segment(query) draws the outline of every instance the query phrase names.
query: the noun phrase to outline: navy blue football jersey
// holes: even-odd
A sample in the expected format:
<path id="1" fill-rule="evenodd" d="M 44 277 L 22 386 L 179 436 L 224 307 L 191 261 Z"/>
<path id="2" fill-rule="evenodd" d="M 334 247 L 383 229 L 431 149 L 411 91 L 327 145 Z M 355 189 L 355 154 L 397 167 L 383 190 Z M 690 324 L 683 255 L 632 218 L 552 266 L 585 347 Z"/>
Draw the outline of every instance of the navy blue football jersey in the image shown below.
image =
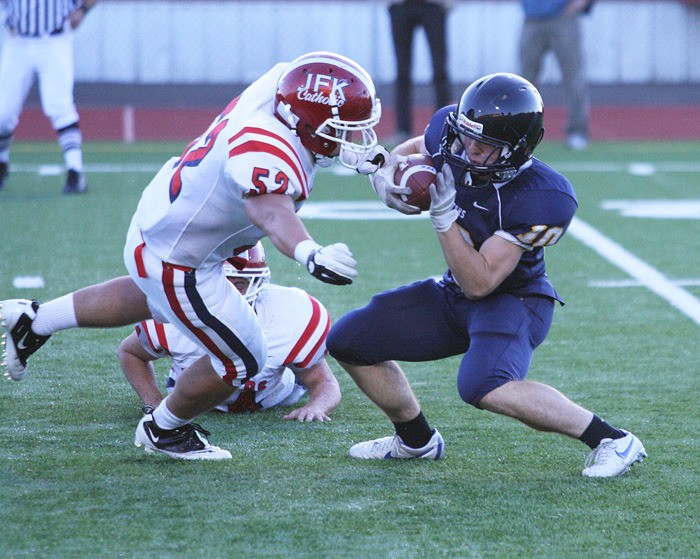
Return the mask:
<path id="1" fill-rule="evenodd" d="M 572 186 L 566 178 L 536 158 L 531 158 L 513 179 L 504 183 L 496 183 L 483 187 L 457 186 L 455 203 L 460 211 L 457 222 L 464 236 L 477 251 L 486 239 L 497 235 L 526 249 L 515 269 L 493 293 L 509 292 L 517 296 L 542 295 L 562 301 L 547 277 L 543 249 L 558 242 L 569 226 L 577 208 L 577 199 Z M 455 104 L 436 111 L 425 132 L 425 145 L 435 162 L 437 169 L 441 169 L 444 161 L 440 153 L 440 141 L 446 132 L 445 119 L 450 112 L 458 109 Z M 448 268 L 443 281 L 455 283 Z M 460 174 L 458 169 L 452 168 L 455 178 Z"/>

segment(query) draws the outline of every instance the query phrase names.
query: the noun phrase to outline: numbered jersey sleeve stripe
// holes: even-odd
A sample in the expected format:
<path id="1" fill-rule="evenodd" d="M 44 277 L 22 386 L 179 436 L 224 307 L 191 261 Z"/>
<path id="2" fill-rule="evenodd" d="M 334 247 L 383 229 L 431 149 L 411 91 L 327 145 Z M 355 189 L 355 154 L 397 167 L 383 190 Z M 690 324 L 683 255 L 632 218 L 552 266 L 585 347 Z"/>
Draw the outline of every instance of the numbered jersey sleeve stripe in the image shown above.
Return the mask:
<path id="1" fill-rule="evenodd" d="M 246 127 L 229 139 L 229 145 L 237 144 L 229 152 L 230 157 L 243 153 L 265 152 L 280 158 L 291 168 L 297 177 L 302 188 L 302 200 L 307 198 L 309 190 L 309 180 L 299 155 L 291 144 L 284 138 L 265 129 L 254 127 Z M 276 147 L 273 143 L 277 143 L 281 147 Z"/>
<path id="2" fill-rule="evenodd" d="M 278 158 L 288 165 L 293 171 L 301 186 L 302 192 L 296 201 L 302 201 L 306 199 L 308 195 L 308 187 L 302 175 L 286 152 L 275 146 L 262 142 L 251 140 L 240 145 L 230 150 L 229 154 L 231 157 L 246 153 L 259 153 L 263 152 Z"/>
<path id="3" fill-rule="evenodd" d="M 308 367 L 312 360 L 324 345 L 330 328 L 330 317 L 326 309 L 313 297 L 309 295 L 312 307 L 312 315 L 303 333 L 284 361 L 285 365 L 293 364 L 298 367 L 303 368 Z M 319 336 L 315 343 L 309 348 L 309 345 L 316 336 Z"/>
<path id="4" fill-rule="evenodd" d="M 268 137 L 283 144 L 294 156 L 299 167 L 303 168 L 302 163 L 294 147 L 283 137 L 268 130 L 258 127 L 245 127 L 228 140 L 229 145 L 233 144 L 245 135 L 256 135 Z"/>

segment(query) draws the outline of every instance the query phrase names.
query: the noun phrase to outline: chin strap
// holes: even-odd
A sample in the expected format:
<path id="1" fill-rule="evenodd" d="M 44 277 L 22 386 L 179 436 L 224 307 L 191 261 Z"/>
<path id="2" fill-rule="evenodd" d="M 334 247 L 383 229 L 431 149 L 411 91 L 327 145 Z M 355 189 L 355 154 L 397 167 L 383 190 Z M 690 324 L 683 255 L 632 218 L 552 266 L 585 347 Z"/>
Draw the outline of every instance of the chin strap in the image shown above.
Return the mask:
<path id="1" fill-rule="evenodd" d="M 325 168 L 330 167 L 333 163 L 334 158 L 332 157 L 323 156 L 319 154 L 313 153 L 315 163 L 318 167 Z"/>

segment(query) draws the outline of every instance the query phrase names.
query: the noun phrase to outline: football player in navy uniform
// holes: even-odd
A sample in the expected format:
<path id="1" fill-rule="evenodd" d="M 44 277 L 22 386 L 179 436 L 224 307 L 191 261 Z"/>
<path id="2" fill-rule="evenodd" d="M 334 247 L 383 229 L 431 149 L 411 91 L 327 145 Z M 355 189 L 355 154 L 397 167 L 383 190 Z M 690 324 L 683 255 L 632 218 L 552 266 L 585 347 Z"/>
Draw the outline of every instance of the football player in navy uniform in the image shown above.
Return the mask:
<path id="1" fill-rule="evenodd" d="M 431 190 L 430 217 L 449 268 L 440 280 L 428 279 L 378 294 L 364 307 L 350 312 L 335 323 L 327 339 L 327 347 L 360 388 L 394 423 L 396 435 L 359 443 L 349 450 L 353 458 L 376 459 L 442 458 L 445 442 L 437 429 L 431 429 L 398 361 L 422 362 L 463 354 L 457 375 L 460 398 L 477 408 L 512 417 L 535 429 L 558 433 L 581 440 L 592 449 L 582 473 L 587 477 L 619 476 L 647 455 L 637 436 L 613 427 L 548 385 L 526 379 L 534 350 L 546 339 L 556 302 L 563 303 L 545 272 L 544 248 L 556 244 L 566 232 L 577 208 L 576 195 L 568 179 L 532 156 L 543 135 L 543 104 L 538 90 L 526 80 L 513 74 L 499 73 L 479 78 L 466 89 L 458 105 L 445 106 L 434 114 L 424 134 L 397 146 L 381 169 L 371 177 L 375 191 L 388 206 L 408 214 L 420 211 L 399 198 L 409 191 L 392 183 L 396 165 L 412 152 L 431 154 L 439 172 Z"/>

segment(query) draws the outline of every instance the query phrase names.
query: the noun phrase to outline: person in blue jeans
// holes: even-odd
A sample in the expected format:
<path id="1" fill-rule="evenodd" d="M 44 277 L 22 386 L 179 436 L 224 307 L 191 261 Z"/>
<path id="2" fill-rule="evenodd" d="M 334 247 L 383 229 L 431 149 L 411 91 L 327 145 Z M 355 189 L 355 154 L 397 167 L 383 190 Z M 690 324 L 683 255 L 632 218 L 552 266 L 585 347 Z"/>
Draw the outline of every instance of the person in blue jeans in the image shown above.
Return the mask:
<path id="1" fill-rule="evenodd" d="M 555 304 L 563 302 L 545 272 L 545 247 L 552 247 L 563 237 L 577 209 L 577 197 L 568 179 L 532 156 L 544 133 L 542 100 L 536 87 L 518 75 L 501 73 L 479 78 L 466 89 L 458 105 L 445 106 L 434 114 L 424 134 L 395 147 L 383 167 L 372 176 L 373 187 L 385 204 L 408 215 L 420 211 L 399 198 L 408 190 L 393 184 L 394 169 L 409 153 L 429 153 L 440 171 L 431 190 L 430 217 L 448 267 L 441 279 L 423 280 L 375 295 L 366 306 L 349 312 L 335 323 L 327 337 L 327 348 L 365 394 L 385 413 L 395 427 L 395 435 L 356 444 L 350 450 L 350 456 L 362 459 L 440 459 L 444 454 L 444 440 L 438 430 L 430 427 L 398 361 L 424 362 L 462 354 L 456 380 L 460 398 L 473 406 L 516 419 L 537 430 L 559 433 L 582 441 L 592 449 L 582 473 L 590 477 L 619 476 L 647 455 L 637 436 L 613 427 L 548 385 L 526 379 L 534 350 L 544 341 L 550 328 Z"/>

